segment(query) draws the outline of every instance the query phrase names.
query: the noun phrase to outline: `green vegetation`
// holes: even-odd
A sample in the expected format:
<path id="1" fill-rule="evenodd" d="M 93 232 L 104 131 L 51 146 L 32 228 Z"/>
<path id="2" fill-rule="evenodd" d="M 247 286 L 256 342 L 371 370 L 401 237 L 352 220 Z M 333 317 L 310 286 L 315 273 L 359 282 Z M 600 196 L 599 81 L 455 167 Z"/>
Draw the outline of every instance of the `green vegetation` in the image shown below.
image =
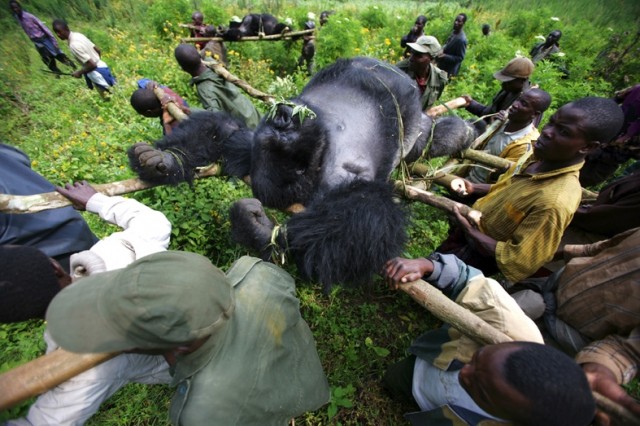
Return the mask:
<path id="1" fill-rule="evenodd" d="M 467 93 L 487 103 L 500 87 L 491 75 L 518 53 L 526 55 L 537 37 L 559 27 L 564 33 L 561 46 L 570 77 L 564 80 L 553 62 L 539 64 L 532 80 L 553 95 L 552 111 L 569 100 L 588 95 L 607 96 L 639 80 L 640 60 L 637 44 L 618 66 L 615 62 L 634 39 L 640 13 L 640 3 L 633 0 L 529 0 L 469 2 L 359 1 L 250 0 L 211 2 L 179 0 L 33 0 L 22 5 L 49 24 L 54 18 L 65 17 L 73 30 L 84 33 L 101 48 L 119 83 L 109 102 L 102 102 L 97 94 L 86 89 L 82 80 L 40 72 L 45 68 L 32 45 L 4 7 L 0 11 L 4 31 L 0 44 L 0 140 L 21 147 L 31 157 L 33 168 L 58 185 L 80 179 L 101 183 L 134 177 L 127 165 L 125 149 L 135 142 L 159 139 L 162 130 L 157 120 L 139 117 L 128 104 L 138 78 L 149 77 L 171 87 L 194 105 L 199 105 L 195 93 L 173 59 L 173 48 L 187 32 L 177 24 L 189 21 L 192 10 L 202 9 L 206 22 L 225 24 L 232 15 L 267 11 L 282 19 L 290 17 L 298 30 L 306 20 L 307 12 L 337 11 L 318 32 L 316 65 L 319 69 L 338 58 L 365 54 L 395 63 L 401 55 L 399 40 L 420 13 L 430 18 L 425 32 L 436 36 L 444 44 L 456 13 L 467 12 L 468 52 L 460 73 L 445 90 L 442 101 Z M 408 408 L 387 399 L 378 382 L 386 366 L 404 356 L 411 340 L 439 323 L 403 294 L 396 294 L 378 281 L 365 290 L 337 288 L 325 296 L 317 284 L 300 282 L 298 290 L 303 313 L 315 335 L 332 390 L 331 404 L 295 420 L 297 424 L 324 425 L 378 425 L 405 424 L 401 414 Z M 135 194 L 135 198 L 165 213 L 174 225 L 171 249 L 200 252 L 224 269 L 246 251 L 230 242 L 228 206 L 237 198 L 250 196 L 250 190 L 237 179 L 211 178 L 194 184 L 152 189 Z M 230 70 L 256 88 L 286 99 L 299 91 L 309 78 L 295 67 L 302 41 L 278 42 L 228 43 Z M 133 425 L 166 424 L 171 389 L 164 386 L 128 385 L 106 403 L 89 425 Z M 0 326 L 0 368 L 3 372 L 44 352 L 43 322 L 35 321 Z M 414 222 L 405 254 L 410 258 L 430 253 L 444 237 L 448 226 L 445 214 L 415 202 L 411 208 Z M 99 237 L 114 231 L 91 215 L 85 215 Z M 0 421 L 25 413 L 28 403 L 0 414 Z M 479 26 L 485 22 L 491 24 L 492 36 L 482 37 Z M 279 223 L 285 219 L 282 213 L 270 212 Z M 298 273 L 293 265 L 285 265 L 294 276 Z M 268 109 L 256 101 L 262 114 Z"/>

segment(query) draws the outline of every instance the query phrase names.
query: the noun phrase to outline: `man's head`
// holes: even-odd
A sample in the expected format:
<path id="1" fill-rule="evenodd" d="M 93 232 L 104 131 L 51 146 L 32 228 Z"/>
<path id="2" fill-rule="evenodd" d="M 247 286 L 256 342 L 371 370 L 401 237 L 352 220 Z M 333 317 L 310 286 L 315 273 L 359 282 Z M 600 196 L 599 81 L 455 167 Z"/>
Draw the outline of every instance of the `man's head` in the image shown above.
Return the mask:
<path id="1" fill-rule="evenodd" d="M 554 348 L 540 344 L 528 342 L 511 342 L 486 346 L 476 351 L 471 361 L 460 370 L 459 379 L 461 385 L 478 405 L 487 412 L 497 417 L 523 425 L 563 426 L 568 424 L 589 426 L 595 414 L 595 404 L 589 385 L 581 368 L 568 356 Z"/>
<path id="2" fill-rule="evenodd" d="M 456 33 L 460 32 L 463 28 L 467 20 L 467 15 L 463 13 L 459 13 L 456 17 L 453 24 L 453 29 Z"/>
<path id="3" fill-rule="evenodd" d="M 61 347 L 74 352 L 111 352 L 137 349 L 143 351 L 169 349 L 190 344 L 209 336 L 215 337 L 226 331 L 227 322 L 235 308 L 233 290 L 223 273 L 205 257 L 194 253 L 167 251 L 150 255 L 136 261 L 124 268 L 92 275 L 79 280 L 59 293 L 52 301 L 47 312 L 48 329 L 52 336 Z"/>
<path id="4" fill-rule="evenodd" d="M 184 43 L 177 46 L 174 52 L 175 57 L 178 63 L 183 70 L 188 73 L 194 76 L 198 74 L 202 67 L 202 61 L 199 53 L 197 49 L 193 45 Z"/>
<path id="5" fill-rule="evenodd" d="M 9 1 L 9 7 L 10 9 L 16 16 L 21 17 L 23 12 L 21 6 L 17 1 L 13 0 Z"/>
<path id="6" fill-rule="evenodd" d="M 482 32 L 483 35 L 486 36 L 490 34 L 490 25 L 485 23 L 486 24 L 483 24 L 481 28 Z"/>
<path id="7" fill-rule="evenodd" d="M 427 17 L 423 15 L 419 15 L 416 19 L 414 25 L 411 31 L 415 34 L 422 34 L 423 30 L 427 23 Z"/>
<path id="8" fill-rule="evenodd" d="M 56 19 L 55 21 L 54 19 L 52 26 L 54 31 L 60 39 L 65 40 L 69 38 L 70 31 L 68 25 L 64 20 L 60 19 Z"/>
<path id="9" fill-rule="evenodd" d="M 559 108 L 542 130 L 540 136 L 534 145 L 534 153 L 538 159 L 554 163 L 576 163 L 581 161 L 588 153 L 602 144 L 607 143 L 617 135 L 624 121 L 624 116 L 620 108 L 611 98 L 587 97 L 569 103 Z"/>
<path id="10" fill-rule="evenodd" d="M 546 91 L 535 88 L 522 93 L 516 101 L 514 101 L 509 110 L 509 120 L 517 122 L 525 122 L 529 123 L 533 121 L 535 117 L 540 115 L 547 110 L 551 102 L 551 96 Z"/>
<path id="11" fill-rule="evenodd" d="M 521 91 L 535 69 L 533 62 L 527 58 L 522 57 L 518 57 L 513 59 L 502 69 L 494 74 L 494 78 L 502 82 L 502 87 L 505 91 L 517 93 Z"/>
<path id="12" fill-rule="evenodd" d="M 139 88 L 131 94 L 130 102 L 132 107 L 140 114 L 146 117 L 160 117 L 162 114 L 162 107 L 160 102 L 154 92 L 155 91 L 145 88 Z"/>
<path id="13" fill-rule="evenodd" d="M 554 30 L 548 35 L 545 41 L 545 45 L 550 46 L 553 44 L 557 45 L 563 33 L 559 30 Z"/>
<path id="14" fill-rule="evenodd" d="M 411 48 L 411 54 L 410 61 L 414 67 L 421 69 L 428 67 L 434 57 L 435 58 L 442 50 L 441 45 L 435 37 L 431 36 L 422 36 L 417 39 L 415 43 L 407 43 L 407 46 Z"/>
<path id="15" fill-rule="evenodd" d="M 198 11 L 194 11 L 191 17 L 192 21 L 192 24 L 195 25 L 199 26 L 203 24 L 203 22 L 204 18 L 202 13 Z"/>
<path id="16" fill-rule="evenodd" d="M 7 245 L 0 247 L 0 263 L 2 267 L 2 273 L 0 279 L 0 323 L 17 322 L 35 318 L 43 318 L 46 310 L 51 300 L 60 290 L 71 282 L 71 278 L 57 261 L 48 257 L 37 248 L 29 246 Z"/>

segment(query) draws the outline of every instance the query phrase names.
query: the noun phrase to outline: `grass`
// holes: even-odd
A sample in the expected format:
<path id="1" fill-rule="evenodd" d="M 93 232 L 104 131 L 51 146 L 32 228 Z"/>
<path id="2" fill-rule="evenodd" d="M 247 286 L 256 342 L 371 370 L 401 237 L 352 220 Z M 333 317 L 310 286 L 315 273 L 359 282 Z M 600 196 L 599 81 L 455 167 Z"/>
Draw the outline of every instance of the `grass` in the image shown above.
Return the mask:
<path id="1" fill-rule="evenodd" d="M 169 86 L 196 106 L 198 101 L 186 75 L 176 65 L 171 53 L 179 37 L 174 25 L 158 32 L 149 26 L 151 1 L 120 0 L 85 2 L 81 1 L 35 0 L 23 6 L 50 23 L 55 13 L 67 16 L 72 29 L 85 33 L 101 47 L 119 82 L 110 102 L 102 102 L 96 94 L 85 89 L 83 81 L 67 77 L 55 78 L 40 71 L 44 67 L 34 48 L 2 8 L 0 18 L 6 29 L 0 42 L 0 139 L 23 149 L 31 156 L 33 168 L 56 184 L 82 179 L 100 183 L 133 177 L 126 163 L 125 148 L 138 141 L 158 139 L 162 133 L 157 121 L 137 116 L 127 102 L 138 78 L 149 77 Z M 540 66 L 533 78 L 554 96 L 552 111 L 567 100 L 590 94 L 606 96 L 623 86 L 624 78 L 606 80 L 592 73 L 596 55 L 607 45 L 603 35 L 637 27 L 638 2 L 628 1 L 579 1 L 542 0 L 502 2 L 487 0 L 471 6 L 454 2 L 382 1 L 333 2 L 264 0 L 224 1 L 215 6 L 201 1 L 155 1 L 152 12 L 172 16 L 175 11 L 207 8 L 226 17 L 252 11 L 270 11 L 278 16 L 291 16 L 302 23 L 308 11 L 337 10 L 333 23 L 319 33 L 317 61 L 328 64 L 337 56 L 368 55 L 394 62 L 400 54 L 399 40 L 419 13 L 429 16 L 428 31 L 445 41 L 458 10 L 471 16 L 466 29 L 470 44 L 461 74 L 446 87 L 443 101 L 467 92 L 487 102 L 499 87 L 490 75 L 518 51 L 527 52 L 536 36 L 560 25 L 565 33 L 562 46 L 570 61 L 572 77 L 563 81 L 552 65 Z M 404 357 L 411 341 L 423 332 L 439 325 L 437 320 L 403 294 L 389 290 L 378 280 L 369 291 L 337 287 L 326 296 L 317 284 L 297 281 L 302 313 L 313 332 L 332 391 L 332 403 L 296 420 L 296 424 L 323 425 L 383 425 L 406 424 L 401 415 L 410 408 L 389 400 L 378 382 L 387 365 Z M 174 225 L 171 248 L 200 252 L 224 269 L 246 251 L 230 241 L 228 206 L 234 199 L 249 196 L 250 190 L 236 179 L 212 178 L 189 187 L 158 188 L 137 193 L 134 197 L 166 214 Z M 229 43 L 230 70 L 258 89 L 286 97 L 300 90 L 308 77 L 293 68 L 300 43 Z M 168 386 L 127 385 L 111 398 L 90 421 L 89 425 L 167 425 L 167 411 L 172 391 Z M 44 352 L 42 321 L 0 325 L 0 370 L 5 371 Z M 405 256 L 415 257 L 429 254 L 443 238 L 448 228 L 446 216 L 433 208 L 415 203 L 411 205 L 413 220 Z M 84 214 L 99 237 L 114 231 L 92 215 Z M 25 413 L 28 403 L 0 414 L 0 421 Z M 495 33 L 488 40 L 480 36 L 480 23 L 490 22 Z M 386 23 L 378 28 L 365 28 L 364 20 Z M 639 81 L 637 71 L 628 75 L 629 81 Z M 280 221 L 284 220 L 282 213 L 269 212 Z M 188 21 L 189 13 L 174 19 Z M 550 16 L 560 16 L 561 22 L 549 20 Z M 295 267 L 288 265 L 287 269 L 295 276 Z M 262 113 L 267 110 L 256 102 Z"/>

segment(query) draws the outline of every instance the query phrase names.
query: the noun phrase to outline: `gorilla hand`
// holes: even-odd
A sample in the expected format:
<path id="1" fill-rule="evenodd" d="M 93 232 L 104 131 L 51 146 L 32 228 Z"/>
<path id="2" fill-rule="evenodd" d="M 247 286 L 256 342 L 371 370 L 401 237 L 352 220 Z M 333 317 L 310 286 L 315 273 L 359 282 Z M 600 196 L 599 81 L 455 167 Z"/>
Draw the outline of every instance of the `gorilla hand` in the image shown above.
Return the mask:
<path id="1" fill-rule="evenodd" d="M 274 223 L 267 217 L 259 200 L 251 198 L 249 199 L 240 199 L 233 204 L 230 210 L 230 214 L 232 239 L 236 242 L 259 253 L 262 260 L 270 260 L 274 247 L 270 245 Z"/>
<path id="2" fill-rule="evenodd" d="M 167 151 L 161 151 L 146 143 L 141 142 L 135 144 L 129 148 L 128 153 L 131 166 L 139 175 L 141 179 L 153 182 L 158 182 L 162 183 L 163 178 L 176 173 L 178 168 L 175 156 L 171 153 Z"/>

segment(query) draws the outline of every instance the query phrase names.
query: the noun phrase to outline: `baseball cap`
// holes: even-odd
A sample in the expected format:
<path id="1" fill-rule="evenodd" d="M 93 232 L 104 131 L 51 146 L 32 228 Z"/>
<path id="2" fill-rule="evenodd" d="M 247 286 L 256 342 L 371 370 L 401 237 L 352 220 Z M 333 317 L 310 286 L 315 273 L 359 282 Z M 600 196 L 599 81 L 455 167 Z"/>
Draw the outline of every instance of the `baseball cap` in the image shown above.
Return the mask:
<path id="1" fill-rule="evenodd" d="M 432 36 L 422 36 L 417 39 L 415 43 L 406 43 L 410 48 L 417 52 L 424 53 L 428 53 L 434 57 L 438 55 L 441 51 L 441 46 L 437 39 Z"/>
<path id="2" fill-rule="evenodd" d="M 518 57 L 513 59 L 502 69 L 494 74 L 494 78 L 502 82 L 507 82 L 519 78 L 528 79 L 533 72 L 535 67 L 533 63 L 530 59 L 522 57 Z"/>
<path id="3" fill-rule="evenodd" d="M 223 333 L 235 306 L 232 288 L 224 274 L 205 257 L 194 253 L 171 251 L 164 251 L 147 256 L 132 263 L 125 268 L 93 275 L 79 280 L 58 293 L 49 306 L 46 316 L 49 332 L 55 341 L 64 349 L 78 353 L 111 352 L 135 349 L 166 349 L 190 342 L 204 337 Z"/>

